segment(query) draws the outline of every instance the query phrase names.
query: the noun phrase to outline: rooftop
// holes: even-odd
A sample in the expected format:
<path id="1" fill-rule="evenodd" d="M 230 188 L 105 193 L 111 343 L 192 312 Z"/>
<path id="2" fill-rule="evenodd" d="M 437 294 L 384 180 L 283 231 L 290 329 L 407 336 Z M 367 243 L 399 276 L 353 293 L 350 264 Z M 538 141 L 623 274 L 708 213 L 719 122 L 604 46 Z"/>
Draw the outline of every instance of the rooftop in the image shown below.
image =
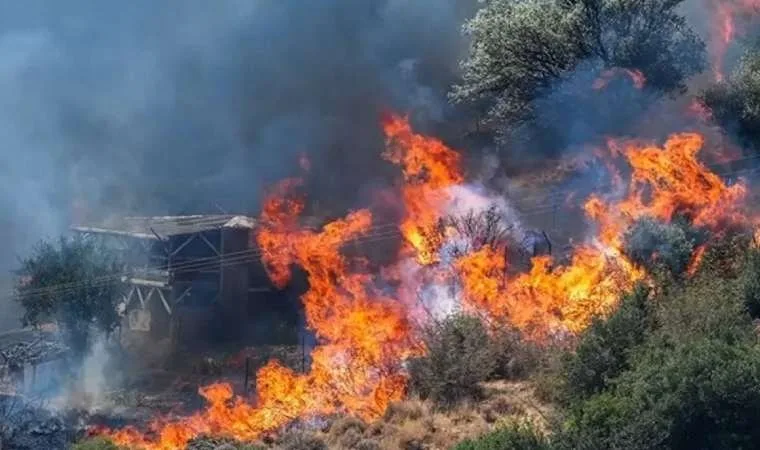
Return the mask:
<path id="1" fill-rule="evenodd" d="M 71 227 L 72 231 L 95 233 L 120 235 L 145 239 L 163 239 L 173 236 L 185 235 L 223 228 L 235 228 L 250 229 L 256 226 L 256 220 L 251 217 L 239 215 L 192 215 L 188 216 L 124 217 L 109 219 L 99 223 L 77 224 Z"/>

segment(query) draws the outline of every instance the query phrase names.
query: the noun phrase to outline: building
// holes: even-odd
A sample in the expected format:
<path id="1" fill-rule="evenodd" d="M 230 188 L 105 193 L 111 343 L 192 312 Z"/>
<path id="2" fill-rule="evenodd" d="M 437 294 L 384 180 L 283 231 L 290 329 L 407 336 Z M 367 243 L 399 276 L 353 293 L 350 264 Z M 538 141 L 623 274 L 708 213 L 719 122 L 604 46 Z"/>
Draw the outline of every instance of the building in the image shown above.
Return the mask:
<path id="1" fill-rule="evenodd" d="M 70 227 L 74 232 L 95 239 L 119 252 L 130 268 L 123 278 L 127 285 L 122 304 L 125 317 L 122 329 L 134 333 L 148 334 L 155 339 L 168 337 L 173 344 L 196 341 L 207 341 L 214 337 L 239 338 L 260 332 L 259 340 L 289 339 L 269 329 L 279 323 L 292 324 L 297 320 L 297 310 L 287 309 L 294 304 L 288 293 L 278 292 L 270 282 L 256 248 L 251 244 L 256 225 L 255 218 L 233 215 L 194 215 L 192 216 L 126 217 L 95 223 L 80 223 Z M 261 327 L 251 326 L 257 320 Z"/>

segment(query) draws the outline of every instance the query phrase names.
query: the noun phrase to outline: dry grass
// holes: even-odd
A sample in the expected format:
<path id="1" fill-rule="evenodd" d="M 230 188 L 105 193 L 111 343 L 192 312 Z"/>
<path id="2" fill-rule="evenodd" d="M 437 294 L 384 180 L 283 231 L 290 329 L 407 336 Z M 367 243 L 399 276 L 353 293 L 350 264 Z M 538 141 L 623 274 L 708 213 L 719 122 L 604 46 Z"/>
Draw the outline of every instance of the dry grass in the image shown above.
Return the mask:
<path id="1" fill-rule="evenodd" d="M 548 427 L 547 419 L 552 413 L 550 406 L 543 404 L 536 398 L 534 388 L 530 383 L 498 381 L 484 384 L 485 398 L 477 403 L 463 404 L 449 410 L 436 409 L 432 403 L 411 399 L 392 404 L 383 417 L 372 423 L 367 424 L 353 417 L 336 418 L 327 429 L 318 433 L 319 438 L 331 449 L 392 450 L 429 450 L 448 449 L 460 441 L 483 434 L 495 428 L 504 421 L 514 418 L 529 420 L 545 431 Z"/>

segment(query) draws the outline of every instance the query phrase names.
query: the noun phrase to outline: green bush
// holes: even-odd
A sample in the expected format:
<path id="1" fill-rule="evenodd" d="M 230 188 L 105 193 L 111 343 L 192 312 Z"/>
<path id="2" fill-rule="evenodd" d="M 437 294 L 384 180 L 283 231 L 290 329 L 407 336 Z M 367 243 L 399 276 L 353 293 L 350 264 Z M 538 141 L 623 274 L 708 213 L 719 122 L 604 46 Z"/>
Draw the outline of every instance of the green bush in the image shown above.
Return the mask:
<path id="1" fill-rule="evenodd" d="M 718 340 L 702 339 L 681 346 L 652 345 L 638 357 L 634 369 L 620 376 L 613 389 L 596 396 L 573 409 L 564 429 L 555 440 L 559 449 L 679 449 L 728 449 L 755 448 L 755 443 L 760 441 L 760 429 L 756 425 L 760 419 L 760 351 L 752 346 L 741 344 L 731 344 Z"/>
<path id="2" fill-rule="evenodd" d="M 450 405 L 466 398 L 475 398 L 481 395 L 480 383 L 488 379 L 493 372 L 496 366 L 491 339 L 481 319 L 465 315 L 454 315 L 428 327 L 422 332 L 427 351 L 425 356 L 411 360 L 408 365 L 411 390 L 424 398 L 443 405 Z"/>
<path id="3" fill-rule="evenodd" d="M 453 450 L 547 450 L 550 448 L 549 443 L 544 434 L 528 423 L 518 423 L 514 422 L 478 438 L 464 441 L 455 446 Z"/>
<path id="4" fill-rule="evenodd" d="M 748 252 L 745 264 L 740 277 L 740 283 L 744 306 L 751 317 L 754 319 L 760 318 L 760 250 L 753 249 Z"/>
<path id="5" fill-rule="evenodd" d="M 84 440 L 77 443 L 72 446 L 72 450 L 121 450 L 118 446 L 109 440 L 103 438 L 97 437 L 99 438 L 89 438 Z"/>
<path id="6" fill-rule="evenodd" d="M 649 297 L 650 291 L 642 286 L 638 286 L 632 294 L 624 296 L 617 310 L 606 320 L 601 318 L 595 319 L 589 328 L 583 333 L 575 353 L 567 359 L 564 366 L 565 380 L 563 384 L 566 396 L 570 399 L 581 399 L 600 392 L 607 387 L 609 382 L 629 367 L 629 360 L 632 351 L 644 341 L 652 327 L 652 305 Z"/>
<path id="7" fill-rule="evenodd" d="M 658 338 L 670 344 L 684 344 L 704 338 L 714 339 L 730 343 L 745 342 L 752 337 L 752 324 L 743 304 L 741 292 L 741 284 L 736 280 L 727 280 L 714 276 L 712 272 L 706 272 L 679 289 L 662 298 L 657 299 L 656 321 L 658 326 L 657 333 Z"/>
<path id="8" fill-rule="evenodd" d="M 686 273 L 696 244 L 694 235 L 689 232 L 688 225 L 676 222 L 666 224 L 649 217 L 640 219 L 624 234 L 624 252 L 632 261 L 646 269 L 649 273 L 659 275 L 666 275 L 674 279 L 679 279 Z"/>

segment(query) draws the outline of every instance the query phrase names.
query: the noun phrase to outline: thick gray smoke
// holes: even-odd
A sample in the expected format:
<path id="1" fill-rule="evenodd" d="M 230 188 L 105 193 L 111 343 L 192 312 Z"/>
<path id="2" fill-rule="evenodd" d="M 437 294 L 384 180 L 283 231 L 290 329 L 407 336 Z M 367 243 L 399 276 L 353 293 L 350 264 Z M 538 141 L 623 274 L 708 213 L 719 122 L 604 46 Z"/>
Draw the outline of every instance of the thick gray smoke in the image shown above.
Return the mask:
<path id="1" fill-rule="evenodd" d="M 356 201 L 351 195 L 381 175 L 379 115 L 387 109 L 411 111 L 417 120 L 434 124 L 450 114 L 444 98 L 464 49 L 459 25 L 472 13 L 477 1 L 331 0 L 248 0 L 157 2 L 152 1 L 27 1 L 0 4 L 0 221 L 7 246 L 0 257 L 0 270 L 5 274 L 36 240 L 64 231 L 73 214 L 174 214 L 225 211 L 255 212 L 263 185 L 295 172 L 300 153 L 310 156 L 317 195 L 343 206 Z"/>

